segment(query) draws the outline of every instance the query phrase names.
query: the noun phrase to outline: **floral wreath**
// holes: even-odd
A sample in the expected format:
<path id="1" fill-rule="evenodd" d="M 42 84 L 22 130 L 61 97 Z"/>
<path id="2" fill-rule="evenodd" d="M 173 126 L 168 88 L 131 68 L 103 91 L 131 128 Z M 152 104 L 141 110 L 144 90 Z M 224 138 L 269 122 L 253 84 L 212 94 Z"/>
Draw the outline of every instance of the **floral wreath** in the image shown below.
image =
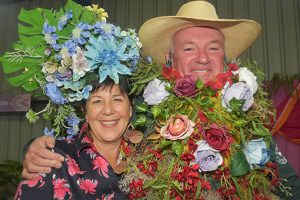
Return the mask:
<path id="1" fill-rule="evenodd" d="M 136 148 L 127 146 L 123 152 L 127 157 L 128 166 L 124 170 L 123 178 L 119 185 L 122 190 L 129 193 L 129 199 L 276 199 L 276 191 L 282 191 L 287 195 L 291 195 L 279 177 L 278 167 L 271 155 L 271 150 L 272 137 L 268 128 L 272 125 L 274 114 L 271 102 L 262 88 L 263 73 L 259 70 L 256 63 L 248 62 L 242 65 L 237 61 L 225 65 L 226 72 L 218 75 L 216 81 L 204 84 L 199 80 L 194 82 L 190 76 L 181 77 L 174 67 L 157 65 L 150 60 L 148 65 L 143 65 L 132 75 L 133 85 L 132 93 L 139 95 L 143 93 L 143 101 L 136 104 L 137 117 L 133 124 L 137 127 L 144 127 L 145 141 Z"/>
<path id="2" fill-rule="evenodd" d="M 50 98 L 48 105 L 42 111 L 34 112 L 31 108 L 26 115 L 27 119 L 32 123 L 36 122 L 40 115 L 47 120 L 51 119 L 53 121 L 51 130 L 45 128 L 45 134 L 57 137 L 64 137 L 71 138 L 79 132 L 79 127 L 80 119 L 76 114 L 76 110 L 73 104 L 89 97 L 92 86 L 89 84 L 97 79 L 100 83 L 109 77 L 117 84 L 119 83 L 119 75 L 130 75 L 136 70 L 139 59 L 139 50 L 141 46 L 136 33 L 133 29 L 123 30 L 117 26 L 106 22 L 107 12 L 96 5 L 83 7 L 69 0 L 64 8 L 57 11 L 39 8 L 28 11 L 22 9 L 19 15 L 19 41 L 15 43 L 13 51 L 5 53 L 1 58 L 1 62 L 5 73 L 14 75 L 6 79 L 14 86 L 21 86 L 27 91 L 34 91 L 38 89 L 42 90 L 41 92 Z"/>

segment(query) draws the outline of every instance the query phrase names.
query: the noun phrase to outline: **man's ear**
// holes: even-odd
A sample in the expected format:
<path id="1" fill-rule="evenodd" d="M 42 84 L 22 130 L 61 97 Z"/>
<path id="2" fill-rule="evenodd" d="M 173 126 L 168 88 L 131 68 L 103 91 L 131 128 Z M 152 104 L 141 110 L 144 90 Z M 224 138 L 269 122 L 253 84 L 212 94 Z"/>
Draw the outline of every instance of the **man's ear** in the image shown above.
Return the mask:
<path id="1" fill-rule="evenodd" d="M 172 61 L 172 57 L 171 52 L 169 52 L 165 55 L 166 65 L 168 67 L 169 67 L 173 65 Z"/>

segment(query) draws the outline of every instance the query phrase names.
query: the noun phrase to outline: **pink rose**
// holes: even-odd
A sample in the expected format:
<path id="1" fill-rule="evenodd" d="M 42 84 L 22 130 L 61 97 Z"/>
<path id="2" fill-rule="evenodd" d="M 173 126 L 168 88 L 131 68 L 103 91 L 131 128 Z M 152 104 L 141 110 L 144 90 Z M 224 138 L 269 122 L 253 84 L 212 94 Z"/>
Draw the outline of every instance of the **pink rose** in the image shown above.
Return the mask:
<path id="1" fill-rule="evenodd" d="M 160 133 L 164 138 L 172 140 L 184 139 L 190 136 L 194 130 L 195 123 L 188 119 L 187 116 L 181 115 L 179 114 L 175 116 L 175 117 L 168 120 L 167 125 L 162 127 Z"/>
<path id="2" fill-rule="evenodd" d="M 204 138 L 209 145 L 213 148 L 219 151 L 223 151 L 229 148 L 229 147 L 233 140 L 231 136 L 228 134 L 226 129 L 224 127 L 223 129 L 219 127 L 215 124 L 212 124 L 211 128 L 204 131 Z"/>
<path id="3" fill-rule="evenodd" d="M 177 96 L 194 97 L 197 95 L 198 91 L 197 86 L 196 88 L 195 82 L 190 76 L 186 76 L 177 80 L 176 80 L 175 84 L 174 91 Z"/>

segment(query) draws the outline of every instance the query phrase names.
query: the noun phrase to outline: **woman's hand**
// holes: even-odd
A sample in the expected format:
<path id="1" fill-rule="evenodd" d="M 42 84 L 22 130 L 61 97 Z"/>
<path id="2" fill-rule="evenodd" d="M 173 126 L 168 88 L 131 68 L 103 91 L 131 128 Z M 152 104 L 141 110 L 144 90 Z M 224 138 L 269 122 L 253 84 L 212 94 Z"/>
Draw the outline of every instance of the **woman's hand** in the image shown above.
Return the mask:
<path id="1" fill-rule="evenodd" d="M 51 167 L 60 168 L 61 166 L 61 162 L 64 161 L 64 157 L 61 154 L 55 153 L 50 150 L 54 147 L 55 143 L 55 139 L 53 137 L 47 136 L 43 136 L 34 140 L 32 143 L 29 147 L 27 152 L 26 153 L 25 158 L 23 162 L 23 168 L 22 175 L 24 179 L 33 179 L 38 177 L 40 172 L 41 173 L 47 173 L 51 172 Z"/>

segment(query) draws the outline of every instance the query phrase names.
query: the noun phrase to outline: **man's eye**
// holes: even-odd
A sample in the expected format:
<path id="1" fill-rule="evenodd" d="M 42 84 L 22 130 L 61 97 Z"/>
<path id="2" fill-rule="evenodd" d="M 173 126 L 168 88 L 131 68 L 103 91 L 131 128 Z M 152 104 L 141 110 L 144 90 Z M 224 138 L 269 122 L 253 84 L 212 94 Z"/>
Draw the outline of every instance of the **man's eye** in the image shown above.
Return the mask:
<path id="1" fill-rule="evenodd" d="M 192 51 L 192 48 L 185 48 L 184 51 Z"/>

